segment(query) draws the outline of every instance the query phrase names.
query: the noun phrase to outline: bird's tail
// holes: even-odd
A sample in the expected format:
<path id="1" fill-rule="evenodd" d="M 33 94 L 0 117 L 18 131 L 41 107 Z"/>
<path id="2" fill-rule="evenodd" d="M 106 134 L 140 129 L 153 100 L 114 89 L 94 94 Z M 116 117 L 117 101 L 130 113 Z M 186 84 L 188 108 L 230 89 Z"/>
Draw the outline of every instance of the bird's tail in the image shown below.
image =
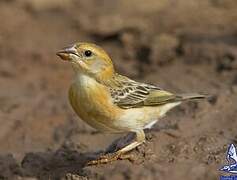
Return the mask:
<path id="1" fill-rule="evenodd" d="M 203 99 L 208 98 L 211 96 L 206 94 L 191 93 L 187 93 L 185 94 L 178 94 L 177 96 L 177 100 L 180 101 L 192 100 L 199 99 Z"/>

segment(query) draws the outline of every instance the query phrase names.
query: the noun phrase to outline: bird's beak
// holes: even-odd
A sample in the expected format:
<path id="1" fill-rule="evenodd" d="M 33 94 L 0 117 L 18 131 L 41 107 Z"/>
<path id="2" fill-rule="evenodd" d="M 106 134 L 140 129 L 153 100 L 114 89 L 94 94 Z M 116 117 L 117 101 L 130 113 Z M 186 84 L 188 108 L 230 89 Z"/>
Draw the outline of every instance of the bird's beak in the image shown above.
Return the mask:
<path id="1" fill-rule="evenodd" d="M 57 57 L 58 56 L 63 60 L 70 61 L 71 60 L 70 55 L 72 54 L 78 56 L 78 54 L 76 49 L 73 45 L 72 47 L 68 47 L 61 50 L 56 53 Z"/>

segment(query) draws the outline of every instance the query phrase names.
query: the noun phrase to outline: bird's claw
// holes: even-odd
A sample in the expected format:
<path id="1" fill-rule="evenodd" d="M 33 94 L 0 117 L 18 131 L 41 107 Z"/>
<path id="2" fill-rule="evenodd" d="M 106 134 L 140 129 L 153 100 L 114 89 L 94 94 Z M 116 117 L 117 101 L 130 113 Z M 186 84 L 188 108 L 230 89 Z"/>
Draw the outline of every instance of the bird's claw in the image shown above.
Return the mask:
<path id="1" fill-rule="evenodd" d="M 115 152 L 116 153 L 110 153 L 103 155 L 101 155 L 98 159 L 89 161 L 87 164 L 87 166 L 92 166 L 96 165 L 105 164 L 115 161 L 120 160 L 124 160 L 126 159 L 130 161 L 133 161 L 133 157 L 130 155 L 123 154 Z"/>

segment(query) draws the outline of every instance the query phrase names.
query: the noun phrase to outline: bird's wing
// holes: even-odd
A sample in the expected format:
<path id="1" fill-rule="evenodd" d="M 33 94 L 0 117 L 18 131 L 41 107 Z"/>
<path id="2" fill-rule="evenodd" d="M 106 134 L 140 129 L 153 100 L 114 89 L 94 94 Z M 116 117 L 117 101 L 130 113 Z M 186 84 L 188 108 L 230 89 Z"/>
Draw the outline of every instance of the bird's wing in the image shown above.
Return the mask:
<path id="1" fill-rule="evenodd" d="M 120 75 L 119 78 L 118 82 L 116 86 L 110 87 L 110 91 L 113 102 L 121 108 L 127 109 L 128 108 L 132 108 L 146 106 L 152 106 L 165 104 L 171 102 L 173 102 L 177 100 L 177 96 L 169 92 L 165 91 L 160 88 L 156 86 L 137 82 L 125 77 Z"/>

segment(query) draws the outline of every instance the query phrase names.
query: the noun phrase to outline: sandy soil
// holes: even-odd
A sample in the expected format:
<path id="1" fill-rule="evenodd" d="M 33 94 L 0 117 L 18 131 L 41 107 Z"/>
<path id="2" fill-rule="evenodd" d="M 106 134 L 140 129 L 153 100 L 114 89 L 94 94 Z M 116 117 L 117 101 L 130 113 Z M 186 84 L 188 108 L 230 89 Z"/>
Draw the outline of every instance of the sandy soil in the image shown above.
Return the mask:
<path id="1" fill-rule="evenodd" d="M 95 179 L 105 180 L 110 179 L 118 180 L 125 179 L 171 179 L 175 180 L 188 179 L 196 180 L 205 179 L 218 179 L 221 173 L 217 170 L 226 163 L 225 152 L 228 144 L 232 142 L 237 144 L 237 39 L 237 0 L 221 0 L 178 0 L 174 1 L 158 0 L 145 1 L 141 0 L 105 0 L 101 1 L 93 0 L 84 1 L 80 0 L 1 0 L 0 5 L 0 122 L 0 179 L 21 180 L 49 179 L 62 180 Z M 215 95 L 211 100 L 185 103 L 176 108 L 156 124 L 152 131 L 147 132 L 147 143 L 130 153 L 134 158 L 133 164 L 126 160 L 96 167 L 85 167 L 85 163 L 105 150 L 116 139 L 122 135 L 99 133 L 85 124 L 74 114 L 67 100 L 67 91 L 73 75 L 70 65 L 63 62 L 56 57 L 55 52 L 63 47 L 77 41 L 85 41 L 94 42 L 104 47 L 115 61 L 117 71 L 137 80 L 153 83 L 173 92 L 203 92 Z M 126 137 L 119 139 L 120 146 L 130 139 Z"/>

